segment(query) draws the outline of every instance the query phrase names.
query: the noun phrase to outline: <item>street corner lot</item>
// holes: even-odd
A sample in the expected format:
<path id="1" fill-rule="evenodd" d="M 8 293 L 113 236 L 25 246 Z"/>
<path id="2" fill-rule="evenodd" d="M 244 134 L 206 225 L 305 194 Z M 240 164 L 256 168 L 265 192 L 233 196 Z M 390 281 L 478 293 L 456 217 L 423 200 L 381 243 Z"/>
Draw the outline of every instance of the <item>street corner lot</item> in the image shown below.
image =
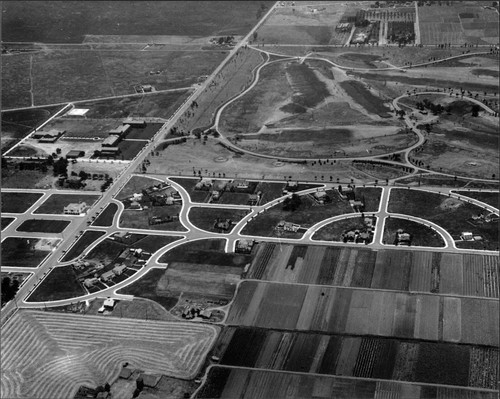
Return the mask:
<path id="1" fill-rule="evenodd" d="M 53 194 L 45 200 L 41 206 L 36 209 L 33 213 L 36 214 L 64 214 L 64 207 L 72 203 L 77 203 L 85 202 L 87 206 L 91 206 L 99 199 L 100 195 L 82 194 Z"/>
<path id="2" fill-rule="evenodd" d="M 43 196 L 43 193 L 17 192 L 2 192 L 1 195 L 2 199 L 1 204 L 1 213 L 16 213 L 20 214 L 24 213 Z"/>
<path id="3" fill-rule="evenodd" d="M 250 211 L 246 209 L 233 209 L 213 208 L 191 207 L 188 216 L 191 223 L 200 229 L 212 232 L 225 233 L 230 233 L 233 229 L 235 224 L 245 217 Z M 219 220 L 222 224 L 216 225 Z M 225 224 L 226 220 L 229 223 Z"/>
<path id="4" fill-rule="evenodd" d="M 28 232 L 51 233 L 62 233 L 71 222 L 72 221 L 66 220 L 56 220 L 34 219 L 28 219 L 23 222 L 17 229 L 16 231 L 23 232 Z"/>
<path id="5" fill-rule="evenodd" d="M 61 240 L 53 238 L 23 237 L 7 237 L 1 242 L 2 266 L 34 268 L 38 267 L 43 260 L 58 246 Z"/>

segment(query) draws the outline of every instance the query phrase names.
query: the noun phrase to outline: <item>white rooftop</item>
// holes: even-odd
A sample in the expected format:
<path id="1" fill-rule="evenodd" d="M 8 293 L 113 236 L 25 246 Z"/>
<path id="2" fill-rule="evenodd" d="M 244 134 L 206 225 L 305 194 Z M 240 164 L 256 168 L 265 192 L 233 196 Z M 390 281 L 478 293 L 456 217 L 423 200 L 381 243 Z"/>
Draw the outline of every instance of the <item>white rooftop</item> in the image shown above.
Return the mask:
<path id="1" fill-rule="evenodd" d="M 88 109 L 74 108 L 72 109 L 65 114 L 68 116 L 83 116 L 90 110 Z"/>

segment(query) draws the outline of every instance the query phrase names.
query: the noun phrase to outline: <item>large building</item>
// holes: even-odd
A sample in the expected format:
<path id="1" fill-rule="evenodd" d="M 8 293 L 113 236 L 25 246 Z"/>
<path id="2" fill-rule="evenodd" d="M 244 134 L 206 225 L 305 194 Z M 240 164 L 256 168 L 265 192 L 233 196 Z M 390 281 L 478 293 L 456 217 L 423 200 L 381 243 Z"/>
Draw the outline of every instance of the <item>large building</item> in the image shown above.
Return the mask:
<path id="1" fill-rule="evenodd" d="M 106 137 L 102 143 L 103 148 L 104 147 L 114 147 L 121 141 L 121 137 L 117 135 L 112 135 L 110 134 L 107 138 Z"/>
<path id="2" fill-rule="evenodd" d="M 109 130 L 109 135 L 113 135 L 121 137 L 123 137 L 128 133 L 131 128 L 131 125 L 129 124 L 124 124 L 110 131 Z"/>
<path id="3" fill-rule="evenodd" d="M 53 143 L 57 141 L 65 132 L 65 131 L 58 130 L 54 129 L 47 130 L 49 131 L 42 130 L 35 132 L 32 136 L 33 139 L 38 139 L 40 143 Z"/>
<path id="4" fill-rule="evenodd" d="M 80 215 L 80 214 L 84 213 L 87 207 L 86 203 L 84 202 L 80 202 L 82 203 L 71 203 L 64 207 L 64 214 Z"/>

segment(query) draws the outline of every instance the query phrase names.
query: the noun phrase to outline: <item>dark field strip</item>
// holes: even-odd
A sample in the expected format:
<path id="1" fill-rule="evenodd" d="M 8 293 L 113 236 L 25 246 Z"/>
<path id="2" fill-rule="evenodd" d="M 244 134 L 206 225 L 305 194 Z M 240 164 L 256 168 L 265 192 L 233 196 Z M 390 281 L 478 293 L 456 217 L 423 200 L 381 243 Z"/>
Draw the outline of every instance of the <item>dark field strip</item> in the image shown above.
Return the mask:
<path id="1" fill-rule="evenodd" d="M 94 226 L 101 227 L 108 227 L 112 226 L 113 220 L 115 215 L 118 210 L 118 205 L 114 203 L 110 203 L 102 212 L 93 223 L 92 225 Z"/>
<path id="2" fill-rule="evenodd" d="M 262 242 L 257 247 L 247 278 L 280 282 L 288 282 L 348 287 L 373 288 L 398 291 L 466 295 L 499 298 L 498 285 L 499 275 L 496 265 L 499 257 L 491 255 L 446 253 L 411 250 L 397 250 L 389 249 L 376 251 L 364 248 L 330 247 L 310 245 L 281 245 L 280 252 L 276 250 L 278 244 Z M 305 259 L 302 263 L 296 261 L 300 258 Z"/>
<path id="3" fill-rule="evenodd" d="M 222 365 L 276 370 L 381 379 L 493 389 L 498 389 L 498 348 L 448 343 L 415 341 L 367 336 L 333 335 L 293 332 L 257 328 L 227 327 L 215 346 L 214 353 L 221 358 Z"/>
<path id="4" fill-rule="evenodd" d="M 64 256 L 61 260 L 63 262 L 69 261 L 75 258 L 84 252 L 92 243 L 105 234 L 105 232 L 92 230 L 87 230 L 78 240 Z"/>
<path id="5" fill-rule="evenodd" d="M 329 376 L 316 376 L 300 373 L 287 373 L 276 371 L 244 369 L 236 369 L 218 366 L 210 369 L 205 383 L 195 397 L 201 399 L 216 399 L 220 398 L 229 399 L 239 398 L 244 399 L 268 399 L 325 398 L 387 399 L 391 398 L 446 399 L 497 399 L 497 392 L 465 389 L 458 387 L 436 386 L 424 384 L 412 384 L 396 381 L 371 380 L 367 379 Z"/>
<path id="6" fill-rule="evenodd" d="M 2 192 L 1 211 L 3 213 L 23 213 L 27 211 L 38 199 L 42 197 L 43 193 L 33 193 L 11 192 Z"/>
<path id="7" fill-rule="evenodd" d="M 16 218 L 5 217 L 1 217 L 1 226 L 0 226 L 2 231 L 12 223 L 15 219 Z"/>
<path id="8" fill-rule="evenodd" d="M 475 199 L 481 201 L 498 209 L 499 207 L 499 203 L 500 197 L 498 192 L 494 192 L 464 191 L 455 191 L 455 193 Z"/>
<path id="9" fill-rule="evenodd" d="M 379 290 L 299 284 L 244 281 L 240 286 L 226 321 L 227 325 L 323 333 L 328 334 L 348 334 L 362 336 L 369 335 L 387 337 L 491 346 L 498 344 L 499 334 L 499 317 L 498 300 L 486 298 L 460 297 L 409 293 L 385 290 Z"/>
<path id="10" fill-rule="evenodd" d="M 17 231 L 24 232 L 29 232 L 52 233 L 60 233 L 72 222 L 67 220 L 54 220 L 34 219 L 30 219 L 23 222 L 17 229 Z"/>

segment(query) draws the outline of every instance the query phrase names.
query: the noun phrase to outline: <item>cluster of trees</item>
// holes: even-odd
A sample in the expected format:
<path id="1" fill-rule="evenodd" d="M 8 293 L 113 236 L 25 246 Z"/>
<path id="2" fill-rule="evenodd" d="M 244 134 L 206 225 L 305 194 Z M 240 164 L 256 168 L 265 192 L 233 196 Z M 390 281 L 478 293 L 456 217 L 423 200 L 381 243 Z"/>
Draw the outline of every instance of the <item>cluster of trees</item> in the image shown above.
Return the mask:
<path id="1" fill-rule="evenodd" d="M 54 176 L 63 175 L 67 176 L 67 171 L 68 161 L 66 158 L 62 157 L 55 161 L 53 163 L 53 174 Z M 50 155 L 49 158 L 50 160 Z"/>
<path id="2" fill-rule="evenodd" d="M 292 196 L 285 199 L 283 203 L 283 210 L 292 212 L 296 210 L 300 206 L 302 202 L 300 197 L 296 194 L 292 194 Z"/>
<path id="3" fill-rule="evenodd" d="M 14 298 L 19 288 L 19 281 L 16 279 L 12 279 L 11 281 L 10 277 L 7 276 L 2 279 L 1 284 L 1 304 L 2 306 L 6 303 Z"/>
<path id="4" fill-rule="evenodd" d="M 429 109 L 433 114 L 434 115 L 438 115 L 442 113 L 445 109 L 441 104 L 435 104 L 430 101 L 427 99 L 423 99 L 422 103 L 421 101 L 416 103 L 416 108 L 422 111 L 425 109 Z"/>

